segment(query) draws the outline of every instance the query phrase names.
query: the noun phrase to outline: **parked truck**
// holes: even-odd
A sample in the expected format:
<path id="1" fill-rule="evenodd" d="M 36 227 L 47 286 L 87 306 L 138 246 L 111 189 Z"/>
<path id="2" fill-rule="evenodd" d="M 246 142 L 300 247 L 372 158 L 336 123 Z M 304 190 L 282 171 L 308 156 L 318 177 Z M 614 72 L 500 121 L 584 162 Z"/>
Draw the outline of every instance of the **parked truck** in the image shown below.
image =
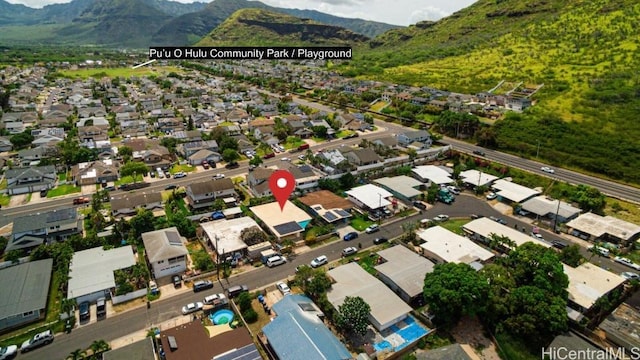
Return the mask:
<path id="1" fill-rule="evenodd" d="M 453 203 L 455 199 L 453 195 L 449 190 L 445 188 L 442 188 L 438 190 L 437 196 L 437 200 L 442 202 L 446 204 L 451 204 Z"/>

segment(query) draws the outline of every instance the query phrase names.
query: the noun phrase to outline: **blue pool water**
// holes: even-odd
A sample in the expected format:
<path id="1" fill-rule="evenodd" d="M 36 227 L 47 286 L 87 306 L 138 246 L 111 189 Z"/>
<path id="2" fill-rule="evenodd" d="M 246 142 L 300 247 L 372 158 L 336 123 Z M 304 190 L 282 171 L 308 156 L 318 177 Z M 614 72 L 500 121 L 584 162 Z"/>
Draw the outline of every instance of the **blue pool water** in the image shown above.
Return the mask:
<path id="1" fill-rule="evenodd" d="M 223 309 L 209 315 L 209 319 L 216 325 L 231 323 L 234 317 L 234 313 L 230 310 L 226 309 Z"/>
<path id="2" fill-rule="evenodd" d="M 304 220 L 306 221 L 302 221 L 298 222 L 298 224 L 301 228 L 305 229 L 310 222 L 312 220 Z"/>
<path id="3" fill-rule="evenodd" d="M 409 316 L 402 321 L 407 325 L 401 328 L 396 325 L 392 325 L 389 329 L 393 334 L 398 335 L 394 338 L 400 337 L 403 341 L 403 342 L 394 346 L 388 341 L 384 340 L 373 345 L 376 351 L 389 350 L 398 351 L 411 344 L 423 336 L 429 333 L 430 330 L 422 327 L 413 317 Z M 390 335 L 386 337 L 392 336 Z"/>

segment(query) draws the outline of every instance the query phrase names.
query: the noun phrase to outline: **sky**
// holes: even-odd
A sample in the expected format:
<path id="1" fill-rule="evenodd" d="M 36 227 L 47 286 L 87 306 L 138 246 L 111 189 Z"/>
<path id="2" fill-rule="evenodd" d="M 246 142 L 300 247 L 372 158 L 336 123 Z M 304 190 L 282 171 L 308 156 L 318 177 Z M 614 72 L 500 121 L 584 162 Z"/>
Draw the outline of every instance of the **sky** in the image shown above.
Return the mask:
<path id="1" fill-rule="evenodd" d="M 476 0 L 450 0 L 446 1 L 438 0 L 262 0 L 263 3 L 276 7 L 306 9 L 315 10 L 340 17 L 357 18 L 405 26 L 424 20 L 437 20 L 472 4 Z M 49 4 L 70 2 L 70 0 L 6 0 L 11 3 L 22 4 L 37 9 Z M 184 3 L 194 2 L 192 0 L 175 0 Z M 209 2 L 208 0 L 199 1 Z"/>

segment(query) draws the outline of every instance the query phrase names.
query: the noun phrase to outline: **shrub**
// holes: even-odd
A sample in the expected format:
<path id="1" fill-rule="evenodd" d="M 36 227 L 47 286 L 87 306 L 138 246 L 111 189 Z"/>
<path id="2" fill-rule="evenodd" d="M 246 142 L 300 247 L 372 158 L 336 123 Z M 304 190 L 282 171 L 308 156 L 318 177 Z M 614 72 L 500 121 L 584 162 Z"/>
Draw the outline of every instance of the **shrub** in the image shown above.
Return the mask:
<path id="1" fill-rule="evenodd" d="M 256 322 L 258 319 L 258 315 L 256 311 L 252 308 L 250 308 L 245 311 L 242 312 L 242 315 L 246 322 L 249 324 Z"/>

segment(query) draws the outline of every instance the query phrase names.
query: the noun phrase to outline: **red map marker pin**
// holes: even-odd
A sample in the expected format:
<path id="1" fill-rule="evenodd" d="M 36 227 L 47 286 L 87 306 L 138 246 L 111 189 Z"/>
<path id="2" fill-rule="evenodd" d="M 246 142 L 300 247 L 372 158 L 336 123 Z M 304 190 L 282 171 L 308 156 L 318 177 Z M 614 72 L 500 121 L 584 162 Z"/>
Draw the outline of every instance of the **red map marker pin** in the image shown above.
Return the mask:
<path id="1" fill-rule="evenodd" d="M 288 171 L 284 170 L 277 170 L 270 176 L 269 181 L 269 186 L 274 196 L 278 202 L 282 212 L 286 202 L 291 194 L 295 188 L 295 179 L 293 175 Z"/>

